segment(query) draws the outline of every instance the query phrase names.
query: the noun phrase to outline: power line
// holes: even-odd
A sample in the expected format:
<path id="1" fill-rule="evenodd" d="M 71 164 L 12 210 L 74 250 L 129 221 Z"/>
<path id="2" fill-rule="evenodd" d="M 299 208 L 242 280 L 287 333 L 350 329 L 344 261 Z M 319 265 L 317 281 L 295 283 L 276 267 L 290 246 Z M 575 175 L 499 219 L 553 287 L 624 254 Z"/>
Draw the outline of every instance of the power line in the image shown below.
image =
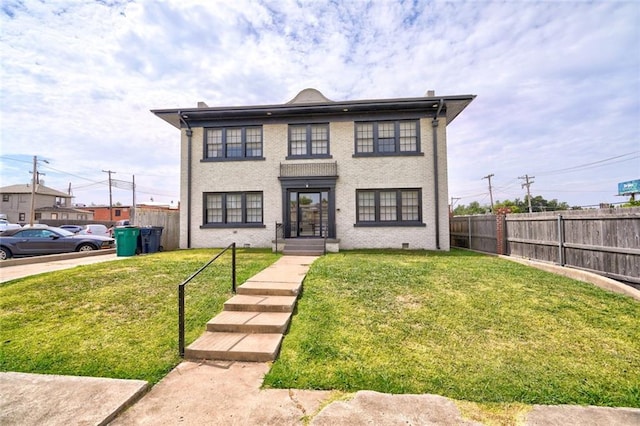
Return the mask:
<path id="1" fill-rule="evenodd" d="M 636 158 L 640 158 L 640 151 L 635 151 L 623 154 L 616 156 L 593 162 L 561 169 L 554 170 L 548 171 L 540 172 L 537 174 L 543 176 L 564 173 L 571 172 L 593 168 L 617 163 L 632 160 Z M 628 157 L 633 156 L 616 162 L 611 162 L 613 160 L 620 159 L 624 157 Z M 602 164 L 608 162 L 612 163 L 606 164 Z"/>

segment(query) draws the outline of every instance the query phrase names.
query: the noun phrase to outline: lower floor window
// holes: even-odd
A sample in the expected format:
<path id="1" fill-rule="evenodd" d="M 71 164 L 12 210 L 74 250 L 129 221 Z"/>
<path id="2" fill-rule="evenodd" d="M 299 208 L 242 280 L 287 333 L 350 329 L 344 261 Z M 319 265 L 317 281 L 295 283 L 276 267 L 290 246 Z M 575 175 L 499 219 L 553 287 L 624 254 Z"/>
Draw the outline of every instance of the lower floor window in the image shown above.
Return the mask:
<path id="1" fill-rule="evenodd" d="M 421 210 L 421 189 L 376 189 L 374 190 L 357 190 L 357 224 L 365 225 L 368 224 L 416 224 L 422 221 Z"/>
<path id="2" fill-rule="evenodd" d="M 219 225 L 248 224 L 261 224 L 263 221 L 263 196 L 262 192 L 229 192 L 225 193 L 204 193 L 205 199 L 204 224 Z"/>

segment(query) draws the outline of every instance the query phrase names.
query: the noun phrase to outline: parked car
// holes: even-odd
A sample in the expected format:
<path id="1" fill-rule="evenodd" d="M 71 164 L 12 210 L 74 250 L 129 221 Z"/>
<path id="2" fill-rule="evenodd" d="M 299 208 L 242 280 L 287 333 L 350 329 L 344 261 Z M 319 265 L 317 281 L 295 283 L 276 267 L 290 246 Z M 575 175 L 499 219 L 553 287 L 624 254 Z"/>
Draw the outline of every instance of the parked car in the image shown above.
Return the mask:
<path id="1" fill-rule="evenodd" d="M 4 219 L 0 219 L 0 232 L 2 232 L 11 229 L 19 229 L 22 227 L 18 224 L 12 224 L 8 222 L 8 221 Z"/>
<path id="2" fill-rule="evenodd" d="M 87 235 L 95 235 L 109 237 L 110 235 L 106 226 L 101 224 L 87 224 L 83 228 L 78 234 Z"/>
<path id="3" fill-rule="evenodd" d="M 58 228 L 64 229 L 73 233 L 76 234 L 84 229 L 83 228 L 83 227 L 79 225 L 62 225 Z"/>
<path id="4" fill-rule="evenodd" d="M 94 250 L 115 248 L 115 240 L 111 238 L 94 235 L 77 235 L 63 229 L 54 227 L 31 227 L 25 228 L 8 230 L 0 234 L 0 260 L 8 259 L 14 256 L 25 256 L 90 251 Z"/>

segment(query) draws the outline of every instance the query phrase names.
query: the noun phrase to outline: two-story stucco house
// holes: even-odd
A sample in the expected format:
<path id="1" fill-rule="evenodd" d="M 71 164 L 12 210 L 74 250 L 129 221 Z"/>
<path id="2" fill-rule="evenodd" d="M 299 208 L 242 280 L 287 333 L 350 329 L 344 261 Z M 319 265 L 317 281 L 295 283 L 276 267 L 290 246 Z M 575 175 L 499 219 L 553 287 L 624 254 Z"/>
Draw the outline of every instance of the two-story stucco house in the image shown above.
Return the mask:
<path id="1" fill-rule="evenodd" d="M 202 102 L 195 108 L 151 110 L 154 114 L 181 130 L 181 248 L 222 247 L 234 242 L 241 246 L 272 247 L 280 228 L 286 241 L 297 239 L 328 239 L 330 250 L 361 248 L 399 248 L 449 250 L 446 128 L 473 99 L 474 95 L 436 96 L 430 91 L 426 97 L 345 101 L 331 101 L 314 89 L 305 89 L 287 104 L 225 107 L 209 107 Z"/>

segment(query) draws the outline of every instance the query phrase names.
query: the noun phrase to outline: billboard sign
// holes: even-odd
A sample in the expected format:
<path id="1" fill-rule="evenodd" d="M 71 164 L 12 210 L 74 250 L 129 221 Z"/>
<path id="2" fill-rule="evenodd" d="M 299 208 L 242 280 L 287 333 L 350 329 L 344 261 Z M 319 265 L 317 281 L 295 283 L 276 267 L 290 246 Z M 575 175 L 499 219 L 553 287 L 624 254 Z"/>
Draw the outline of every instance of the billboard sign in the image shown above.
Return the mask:
<path id="1" fill-rule="evenodd" d="M 640 193 L 640 179 L 618 183 L 618 195 L 629 195 L 637 193 Z"/>

